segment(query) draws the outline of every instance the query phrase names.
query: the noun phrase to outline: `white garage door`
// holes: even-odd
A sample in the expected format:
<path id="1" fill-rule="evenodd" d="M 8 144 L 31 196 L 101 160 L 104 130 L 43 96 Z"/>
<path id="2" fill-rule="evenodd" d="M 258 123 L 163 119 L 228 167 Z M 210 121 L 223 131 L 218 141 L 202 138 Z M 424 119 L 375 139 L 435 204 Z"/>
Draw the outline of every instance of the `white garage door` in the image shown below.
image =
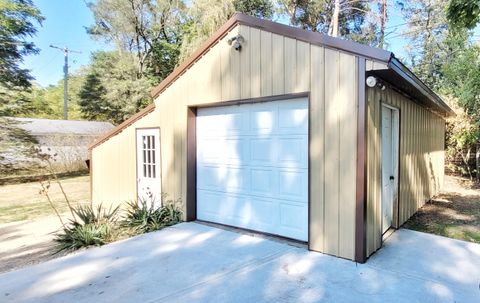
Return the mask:
<path id="1" fill-rule="evenodd" d="M 270 102 L 198 109 L 197 116 L 197 219 L 255 230 L 304 241 L 308 241 L 308 102 L 306 98 Z"/>

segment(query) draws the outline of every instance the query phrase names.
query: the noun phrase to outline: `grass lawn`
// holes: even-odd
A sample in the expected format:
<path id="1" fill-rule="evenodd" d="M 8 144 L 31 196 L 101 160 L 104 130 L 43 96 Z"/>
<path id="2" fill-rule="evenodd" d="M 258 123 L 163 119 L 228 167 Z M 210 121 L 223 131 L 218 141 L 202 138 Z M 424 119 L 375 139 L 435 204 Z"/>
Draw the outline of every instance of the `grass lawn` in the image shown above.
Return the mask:
<path id="1" fill-rule="evenodd" d="M 434 199 L 430 202 L 426 204 L 411 218 L 405 223 L 403 227 L 410 229 L 439 235 L 472 242 L 480 243 L 480 190 L 465 179 L 446 175 L 445 179 L 444 190 Z"/>
<path id="2" fill-rule="evenodd" d="M 39 194 L 40 186 L 38 182 L 26 183 L 0 186 L 0 224 L 8 223 L 23 220 L 29 220 L 48 215 L 55 214 L 44 196 Z M 71 202 L 78 203 L 87 203 L 90 198 L 89 176 L 78 177 L 62 179 L 61 182 Z M 54 183 L 51 184 L 50 195 L 55 204 L 58 208 L 60 212 L 68 211 L 65 201 L 58 185 Z"/>

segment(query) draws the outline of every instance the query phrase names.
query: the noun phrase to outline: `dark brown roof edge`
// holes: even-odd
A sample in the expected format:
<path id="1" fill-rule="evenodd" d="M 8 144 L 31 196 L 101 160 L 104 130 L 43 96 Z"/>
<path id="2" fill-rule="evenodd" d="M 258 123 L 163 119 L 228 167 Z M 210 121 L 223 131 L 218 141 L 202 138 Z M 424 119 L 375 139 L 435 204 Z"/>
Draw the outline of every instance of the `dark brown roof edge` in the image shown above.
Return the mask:
<path id="1" fill-rule="evenodd" d="M 88 147 L 89 151 L 90 150 L 106 141 L 110 138 L 116 135 L 135 122 L 151 112 L 155 109 L 155 103 L 151 103 L 143 109 L 126 120 L 97 140 Z"/>
<path id="2" fill-rule="evenodd" d="M 236 25 L 240 24 L 249 26 L 313 44 L 342 50 L 368 58 L 388 63 L 393 53 L 381 49 L 372 47 L 351 41 L 332 37 L 316 32 L 312 32 L 307 30 L 253 17 L 240 13 L 235 13 L 224 25 L 207 40 L 204 44 L 179 66 L 166 78 L 156 87 L 152 91 L 151 95 L 155 98 L 169 86 L 190 67 L 197 61 L 213 46 Z"/>

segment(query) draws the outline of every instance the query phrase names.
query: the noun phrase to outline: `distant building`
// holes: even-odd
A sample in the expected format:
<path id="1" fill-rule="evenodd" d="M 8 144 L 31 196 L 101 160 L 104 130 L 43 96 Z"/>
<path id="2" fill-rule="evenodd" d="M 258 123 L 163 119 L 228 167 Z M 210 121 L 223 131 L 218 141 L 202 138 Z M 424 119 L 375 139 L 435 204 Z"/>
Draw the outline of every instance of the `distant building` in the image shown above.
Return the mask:
<path id="1" fill-rule="evenodd" d="M 35 155 L 30 152 L 34 146 L 38 146 L 43 153 L 48 153 L 55 159 L 54 164 L 59 171 L 72 171 L 83 170 L 87 168 L 85 162 L 88 158 L 88 146 L 96 139 L 115 127 L 110 122 L 82 121 L 60 120 L 25 118 L 4 118 L 9 122 L 4 122 L 2 126 L 7 136 L 6 141 L 11 141 L 5 143 L 0 150 L 0 166 L 10 167 L 5 171 L 28 170 L 29 166 L 39 162 L 35 160 Z"/>

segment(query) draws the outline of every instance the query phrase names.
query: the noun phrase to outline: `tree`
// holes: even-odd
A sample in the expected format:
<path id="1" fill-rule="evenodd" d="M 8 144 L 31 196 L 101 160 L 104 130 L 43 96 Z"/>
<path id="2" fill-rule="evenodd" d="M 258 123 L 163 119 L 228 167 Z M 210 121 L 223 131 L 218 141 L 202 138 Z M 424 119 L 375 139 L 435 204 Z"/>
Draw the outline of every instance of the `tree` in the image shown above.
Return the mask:
<path id="1" fill-rule="evenodd" d="M 442 51 L 439 47 L 445 39 L 448 34 L 448 26 L 445 12 L 446 8 L 443 0 L 412 0 L 408 1 L 404 1 L 399 4 L 402 12 L 407 22 L 407 29 L 399 36 L 409 40 L 407 51 L 410 63 L 415 73 L 429 86 L 435 89 L 439 88 L 440 81 L 437 81 L 442 78 L 441 71 L 441 66 L 443 63 Z"/>
<path id="2" fill-rule="evenodd" d="M 270 19 L 273 15 L 274 11 L 274 7 L 272 1 L 268 0 L 233 0 L 233 4 L 235 11 L 239 12 L 259 18 L 266 19 Z"/>
<path id="3" fill-rule="evenodd" d="M 5 98 L 5 90 L 9 90 L 30 87 L 30 82 L 33 78 L 30 74 L 28 69 L 20 68 L 19 63 L 23 62 L 23 57 L 30 54 L 36 54 L 39 50 L 35 47 L 34 43 L 25 41 L 29 37 L 31 37 L 37 33 L 36 23 L 40 24 L 44 19 L 39 11 L 33 4 L 31 0 L 0 0 L 0 84 L 3 88 L 3 94 L 0 90 L 0 97 Z"/>
<path id="4" fill-rule="evenodd" d="M 108 120 L 116 124 L 120 123 L 141 109 L 151 101 L 149 93 L 153 86 L 146 77 L 137 78 L 137 64 L 135 55 L 129 53 L 111 52 L 97 52 L 92 54 L 91 64 L 85 72 L 85 78 L 78 93 L 80 110 L 84 118 L 98 120 Z"/>
<path id="5" fill-rule="evenodd" d="M 371 10 L 371 6 L 365 1 L 357 0 L 346 1 L 342 0 L 280 0 L 283 10 L 289 17 L 291 24 L 305 29 L 330 35 L 335 37 L 339 36 L 364 43 L 373 44 L 377 45 L 377 31 L 375 22 L 367 22 L 369 18 L 372 19 L 376 16 Z"/>
<path id="6" fill-rule="evenodd" d="M 95 72 L 93 71 L 87 75 L 81 88 L 78 95 L 80 100 L 79 104 L 82 113 L 82 117 L 88 120 L 108 120 L 110 115 L 111 115 L 112 109 L 108 106 L 108 102 L 105 100 L 106 90 L 101 81 L 101 77 Z"/>
<path id="7" fill-rule="evenodd" d="M 443 83 L 444 89 L 450 94 L 456 97 L 460 106 L 464 109 L 464 111 L 474 119 L 480 122 L 480 45 L 471 44 L 468 40 L 468 35 L 464 34 L 462 40 L 461 35 L 456 34 L 451 43 L 455 45 L 450 47 L 450 55 L 444 62 L 441 69 L 444 79 Z"/>
<path id="8" fill-rule="evenodd" d="M 137 79 L 148 75 L 153 82 L 158 83 L 170 73 L 177 62 L 182 36 L 181 23 L 185 6 L 182 0 L 99 0 L 88 4 L 95 18 L 95 24 L 88 28 L 88 32 L 94 37 L 113 43 L 118 50 L 136 55 L 135 59 Z"/>
<path id="9" fill-rule="evenodd" d="M 188 12 L 188 19 L 183 28 L 184 32 L 183 42 L 181 48 L 180 61 L 184 60 L 194 51 L 236 12 L 240 12 L 261 18 L 270 19 L 273 15 L 274 9 L 271 0 L 195 0 Z"/>
<path id="10" fill-rule="evenodd" d="M 450 0 L 448 5 L 447 12 L 447 17 L 451 24 L 458 27 L 464 27 L 469 29 L 473 29 L 480 21 L 480 0 Z"/>

